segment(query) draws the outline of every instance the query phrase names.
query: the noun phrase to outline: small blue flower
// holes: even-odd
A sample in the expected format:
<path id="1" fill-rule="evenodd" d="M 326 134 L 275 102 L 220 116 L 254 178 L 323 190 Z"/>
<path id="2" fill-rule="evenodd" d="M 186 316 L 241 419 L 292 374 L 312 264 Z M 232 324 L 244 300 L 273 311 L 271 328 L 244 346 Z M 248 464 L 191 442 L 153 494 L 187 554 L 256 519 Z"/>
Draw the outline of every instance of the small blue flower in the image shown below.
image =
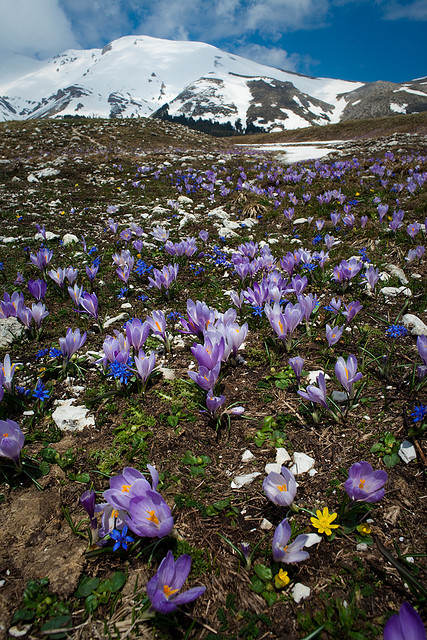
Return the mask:
<path id="1" fill-rule="evenodd" d="M 120 299 L 124 298 L 127 294 L 129 290 L 127 287 L 121 287 L 117 295 L 117 298 Z"/>
<path id="2" fill-rule="evenodd" d="M 113 547 L 113 551 L 118 550 L 121 546 L 125 550 L 127 550 L 127 545 L 134 542 L 134 538 L 127 536 L 128 528 L 125 524 L 122 531 L 115 529 L 111 530 L 110 536 L 115 542 Z"/>
<path id="3" fill-rule="evenodd" d="M 38 351 L 35 355 L 36 359 L 39 359 L 43 357 L 48 354 L 50 350 L 49 348 L 45 348 Z"/>
<path id="4" fill-rule="evenodd" d="M 263 308 L 260 306 L 254 306 L 256 305 L 252 306 L 253 312 L 252 310 L 252 315 L 257 316 L 261 316 L 262 318 L 263 312 Z"/>
<path id="5" fill-rule="evenodd" d="M 414 409 L 413 413 L 410 415 L 413 417 L 413 421 L 414 423 L 423 421 L 424 418 L 427 414 L 427 406 L 425 405 L 421 405 L 419 406 L 415 406 Z"/>
<path id="6" fill-rule="evenodd" d="M 51 358 L 62 357 L 63 354 L 62 353 L 60 349 L 55 348 L 51 348 L 49 351 L 49 355 Z"/>
<path id="7" fill-rule="evenodd" d="M 148 296 L 144 294 L 142 294 L 138 296 L 138 300 L 139 299 L 144 302 L 145 301 L 148 299 Z"/>
<path id="8" fill-rule="evenodd" d="M 32 397 L 33 397 L 42 401 L 46 400 L 50 397 L 50 393 L 49 391 L 45 389 L 45 386 L 41 380 L 39 379 L 37 383 L 36 387 L 32 395 Z"/>
<path id="9" fill-rule="evenodd" d="M 391 325 L 386 331 L 386 335 L 393 338 L 398 338 L 406 336 L 408 332 L 405 326 L 401 325 Z"/>
<path id="10" fill-rule="evenodd" d="M 115 361 L 110 363 L 108 367 L 108 371 L 107 376 L 113 377 L 115 379 L 119 380 L 121 384 L 127 384 L 128 380 L 133 375 L 126 364 Z"/>
<path id="11" fill-rule="evenodd" d="M 319 234 L 315 236 L 312 242 L 313 245 L 315 245 L 321 242 L 322 242 L 323 238 L 322 234 Z"/>

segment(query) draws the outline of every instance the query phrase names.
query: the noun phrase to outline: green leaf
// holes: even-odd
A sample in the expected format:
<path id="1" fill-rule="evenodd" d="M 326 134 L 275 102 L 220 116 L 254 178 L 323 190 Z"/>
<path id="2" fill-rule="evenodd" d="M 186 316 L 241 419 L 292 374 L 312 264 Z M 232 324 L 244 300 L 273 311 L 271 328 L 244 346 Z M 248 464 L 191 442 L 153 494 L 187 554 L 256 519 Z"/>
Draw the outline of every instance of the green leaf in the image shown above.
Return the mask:
<path id="1" fill-rule="evenodd" d="M 399 461 L 399 457 L 397 453 L 393 453 L 389 455 L 384 455 L 383 460 L 385 465 L 389 467 L 392 467 L 396 465 Z"/>
<path id="2" fill-rule="evenodd" d="M 383 445 L 380 443 L 375 443 L 371 448 L 371 452 L 373 453 L 377 453 L 383 450 Z"/>
<path id="3" fill-rule="evenodd" d="M 254 444 L 259 448 L 261 448 L 264 444 L 264 439 L 258 438 L 254 438 Z"/>
<path id="4" fill-rule="evenodd" d="M 267 582 L 271 580 L 272 580 L 272 572 L 270 568 L 264 565 L 260 564 L 259 564 L 254 567 L 254 570 L 256 574 L 262 581 Z"/>
<path id="5" fill-rule="evenodd" d="M 100 579 L 98 578 L 91 578 L 88 576 L 83 576 L 81 580 L 75 593 L 76 598 L 81 598 L 86 597 L 90 595 L 92 591 L 96 589 L 99 583 Z"/>
<path id="6" fill-rule="evenodd" d="M 275 382 L 275 386 L 280 389 L 286 389 L 289 385 L 289 380 L 276 380 Z"/>
<path id="7" fill-rule="evenodd" d="M 387 434 L 384 438 L 384 442 L 387 447 L 391 447 L 395 444 L 396 440 L 393 434 Z"/>
<path id="8" fill-rule="evenodd" d="M 192 452 L 189 451 L 188 450 L 182 459 L 183 464 L 190 465 L 195 465 L 197 462 L 197 457 L 190 453 Z"/>
<path id="9" fill-rule="evenodd" d="M 264 584 L 262 580 L 260 580 L 257 576 L 253 576 L 252 575 L 251 580 L 252 587 L 255 592 L 261 594 L 264 590 Z"/>
<path id="10" fill-rule="evenodd" d="M 41 626 L 41 632 L 45 632 L 47 636 L 53 640 L 59 640 L 66 637 L 67 633 L 62 631 L 58 632 L 54 632 L 62 627 L 66 628 L 70 628 L 71 624 L 71 615 L 64 615 L 62 616 L 58 616 L 49 620 Z M 46 633 L 50 631 L 51 629 L 53 633 Z"/>
<path id="11" fill-rule="evenodd" d="M 22 621 L 30 621 L 34 619 L 35 615 L 35 611 L 25 608 L 24 609 L 20 609 L 15 612 L 11 621 L 12 625 L 14 625 L 19 622 Z"/>
<path id="12" fill-rule="evenodd" d="M 50 470 L 50 466 L 48 462 L 44 460 L 43 459 L 40 463 L 39 468 L 42 475 L 43 476 L 49 475 L 48 474 Z"/>
<path id="13" fill-rule="evenodd" d="M 98 586 L 96 590 L 97 593 L 100 594 L 107 592 L 111 592 L 112 588 L 111 580 L 109 579 L 105 579 L 101 581 L 100 581 Z"/>
<path id="14" fill-rule="evenodd" d="M 277 595 L 275 591 L 270 591 L 264 590 L 261 595 L 263 596 L 269 606 L 270 606 L 274 605 L 277 599 Z"/>
<path id="15" fill-rule="evenodd" d="M 98 605 L 98 600 L 96 595 L 94 594 L 88 596 L 85 600 L 85 609 L 88 614 L 89 614 L 93 613 L 96 609 Z"/>
<path id="16" fill-rule="evenodd" d="M 87 473 L 83 473 L 81 474 L 77 474 L 75 477 L 75 481 L 81 483 L 89 483 L 90 481 L 90 475 Z"/>
<path id="17" fill-rule="evenodd" d="M 199 466 L 191 466 L 190 468 L 190 472 L 193 477 L 206 474 L 205 473 L 205 471 L 203 467 Z"/>
<path id="18" fill-rule="evenodd" d="M 126 574 L 120 571 L 116 571 L 112 576 L 110 580 L 111 582 L 111 593 L 115 593 L 121 589 L 124 585 L 126 581 Z"/>

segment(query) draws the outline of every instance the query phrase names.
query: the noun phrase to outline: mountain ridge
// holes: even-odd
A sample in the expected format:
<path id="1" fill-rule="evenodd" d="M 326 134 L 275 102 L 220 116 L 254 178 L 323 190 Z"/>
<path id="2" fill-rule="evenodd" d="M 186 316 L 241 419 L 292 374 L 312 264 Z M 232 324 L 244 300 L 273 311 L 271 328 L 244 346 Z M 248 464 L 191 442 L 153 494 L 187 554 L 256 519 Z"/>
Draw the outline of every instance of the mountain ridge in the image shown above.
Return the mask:
<path id="1" fill-rule="evenodd" d="M 399 84 L 385 82 L 365 83 L 309 76 L 268 66 L 224 51 L 206 43 L 173 41 L 144 36 L 126 36 L 111 42 L 102 49 L 80 50 L 71 49 L 45 61 L 23 60 L 23 56 L 12 57 L 9 65 L 0 60 L 0 121 L 79 115 L 87 117 L 162 117 L 210 121 L 238 131 L 250 128 L 270 132 L 335 123 L 355 118 L 427 111 L 427 82 L 425 77 Z"/>

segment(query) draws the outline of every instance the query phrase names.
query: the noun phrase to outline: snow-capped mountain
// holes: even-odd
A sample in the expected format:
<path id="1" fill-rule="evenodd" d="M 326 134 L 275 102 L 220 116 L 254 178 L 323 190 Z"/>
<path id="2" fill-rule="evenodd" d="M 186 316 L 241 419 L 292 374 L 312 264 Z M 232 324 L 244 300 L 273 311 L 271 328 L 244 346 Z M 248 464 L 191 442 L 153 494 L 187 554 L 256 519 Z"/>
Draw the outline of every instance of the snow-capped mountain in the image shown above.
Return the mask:
<path id="1" fill-rule="evenodd" d="M 0 120 L 20 120 L 44 117 L 67 116 L 106 117 L 146 117 L 151 116 L 208 120 L 245 130 L 252 126 L 268 131 L 334 123 L 344 119 L 413 112 L 427 110 L 427 78 L 400 84 L 385 82 L 369 83 L 351 82 L 326 78 L 314 78 L 270 67 L 226 52 L 205 43 L 172 41 L 145 36 L 127 36 L 114 41 L 102 49 L 82 50 L 69 50 L 46 61 L 37 61 L 21 56 L 0 56 Z"/>

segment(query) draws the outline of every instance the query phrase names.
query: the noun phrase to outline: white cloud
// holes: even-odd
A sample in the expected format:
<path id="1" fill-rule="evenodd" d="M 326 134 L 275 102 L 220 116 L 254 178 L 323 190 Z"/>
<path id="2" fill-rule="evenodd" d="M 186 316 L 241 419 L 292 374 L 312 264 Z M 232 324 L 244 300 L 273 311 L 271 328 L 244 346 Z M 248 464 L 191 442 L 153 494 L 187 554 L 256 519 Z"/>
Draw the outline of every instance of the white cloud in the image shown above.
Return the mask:
<path id="1" fill-rule="evenodd" d="M 427 20 L 427 0 L 414 0 L 408 4 L 403 4 L 395 0 L 390 1 L 392 2 L 381 2 L 384 17 L 389 20 L 398 20 L 405 19 L 418 21 L 421 20 Z"/>
<path id="2" fill-rule="evenodd" d="M 66 49 L 79 46 L 72 30 L 70 22 L 56 0 L 0 0 L 0 49 L 43 59 Z"/>
<path id="3" fill-rule="evenodd" d="M 262 64 L 285 70 L 294 71 L 299 68 L 300 62 L 300 56 L 297 54 L 293 54 L 289 55 L 285 50 L 278 47 L 267 47 L 257 44 L 249 43 L 232 48 L 231 52 L 240 56 L 248 58 Z"/>

